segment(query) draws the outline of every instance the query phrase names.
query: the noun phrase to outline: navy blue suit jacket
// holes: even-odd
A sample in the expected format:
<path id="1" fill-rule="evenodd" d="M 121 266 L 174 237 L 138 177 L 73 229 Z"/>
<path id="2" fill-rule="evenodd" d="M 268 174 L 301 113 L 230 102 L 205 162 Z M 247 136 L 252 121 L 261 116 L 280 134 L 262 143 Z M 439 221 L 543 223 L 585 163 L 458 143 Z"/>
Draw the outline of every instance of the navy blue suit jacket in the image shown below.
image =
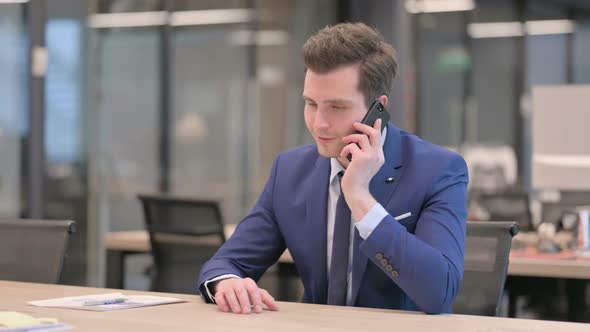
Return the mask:
<path id="1" fill-rule="evenodd" d="M 407 133 L 388 123 L 387 138 L 384 145 L 385 163 L 370 183 L 371 194 L 389 213 L 367 239 L 363 240 L 355 229 L 352 283 L 352 299 L 355 306 L 423 311 L 430 313 L 451 312 L 452 304 L 460 289 L 463 271 L 465 233 L 466 229 L 468 172 L 464 159 L 457 154 Z M 307 145 L 280 154 L 275 160 L 269 179 L 254 208 L 240 223 L 231 237 L 201 269 L 199 286 L 204 294 L 204 282 L 222 274 L 233 274 L 258 280 L 267 268 L 276 262 L 286 248 L 290 251 L 305 288 L 303 302 L 325 304 L 327 300 L 327 203 L 330 160 L 319 155 L 315 145 Z M 398 222 L 393 218 L 411 211 L 412 216 Z M 395 181 L 385 181 L 392 177 Z"/>

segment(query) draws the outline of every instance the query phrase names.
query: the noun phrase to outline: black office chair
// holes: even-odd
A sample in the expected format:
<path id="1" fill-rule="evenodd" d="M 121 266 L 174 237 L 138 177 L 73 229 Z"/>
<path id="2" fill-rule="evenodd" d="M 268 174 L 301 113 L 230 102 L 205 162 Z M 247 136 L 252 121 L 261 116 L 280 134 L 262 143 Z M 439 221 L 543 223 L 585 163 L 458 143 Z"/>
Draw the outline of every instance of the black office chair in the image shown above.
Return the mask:
<path id="1" fill-rule="evenodd" d="M 59 283 L 68 245 L 69 235 L 75 232 L 75 221 L 18 219 L 16 220 L 0 220 L 0 279 L 6 280 L 47 283 Z"/>
<path id="2" fill-rule="evenodd" d="M 182 198 L 160 195 L 138 195 L 143 207 L 146 226 L 149 233 L 155 269 L 152 274 L 152 290 L 156 291 L 193 294 L 198 292 L 197 282 L 201 266 L 212 256 L 225 241 L 224 227 L 218 202 Z"/>
<path id="3" fill-rule="evenodd" d="M 467 232 L 465 250 L 465 267 L 462 286 L 453 307 L 453 313 L 488 316 L 495 316 L 499 315 L 508 266 L 512 239 L 518 232 L 518 225 L 514 222 L 469 222 L 467 226 Z"/>
<path id="4" fill-rule="evenodd" d="M 489 215 L 488 221 L 506 221 L 508 220 L 517 222 L 520 231 L 532 231 L 534 227 L 532 221 L 529 196 L 526 192 L 514 191 L 515 192 L 509 191 L 510 192 L 488 193 L 481 194 L 477 199 L 477 202 L 483 210 L 485 210 Z"/>

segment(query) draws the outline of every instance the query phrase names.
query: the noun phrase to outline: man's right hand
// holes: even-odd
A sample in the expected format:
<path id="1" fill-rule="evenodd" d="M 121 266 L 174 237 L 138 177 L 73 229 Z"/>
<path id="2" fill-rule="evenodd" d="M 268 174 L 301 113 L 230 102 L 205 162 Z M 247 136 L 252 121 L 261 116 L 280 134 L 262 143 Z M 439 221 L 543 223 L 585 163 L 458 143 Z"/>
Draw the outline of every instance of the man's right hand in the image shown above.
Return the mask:
<path id="1" fill-rule="evenodd" d="M 263 309 L 263 303 L 270 310 L 275 311 L 279 309 L 277 304 L 272 296 L 265 290 L 258 287 L 255 281 L 250 278 L 238 279 L 240 278 L 230 278 L 219 281 L 215 286 L 215 301 L 219 309 L 226 312 L 249 314 L 253 311 L 257 313 L 261 313 Z"/>

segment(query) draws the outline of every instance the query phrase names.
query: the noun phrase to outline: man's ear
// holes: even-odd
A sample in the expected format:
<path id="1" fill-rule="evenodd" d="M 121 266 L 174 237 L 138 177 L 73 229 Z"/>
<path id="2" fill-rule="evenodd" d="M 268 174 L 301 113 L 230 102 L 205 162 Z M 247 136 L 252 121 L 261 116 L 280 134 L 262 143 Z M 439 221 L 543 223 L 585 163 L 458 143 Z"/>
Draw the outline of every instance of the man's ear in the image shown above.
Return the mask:
<path id="1" fill-rule="evenodd" d="M 388 97 L 385 95 L 383 95 L 378 98 L 378 99 L 384 107 L 386 107 L 388 103 Z"/>

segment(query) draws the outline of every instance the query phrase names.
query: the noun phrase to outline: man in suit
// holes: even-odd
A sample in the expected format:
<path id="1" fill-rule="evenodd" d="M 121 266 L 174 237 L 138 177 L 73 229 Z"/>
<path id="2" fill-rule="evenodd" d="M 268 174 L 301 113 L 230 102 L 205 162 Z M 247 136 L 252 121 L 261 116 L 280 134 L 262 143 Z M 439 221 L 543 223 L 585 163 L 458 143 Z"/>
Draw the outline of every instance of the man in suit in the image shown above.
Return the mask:
<path id="1" fill-rule="evenodd" d="M 232 236 L 202 268 L 199 284 L 204 300 L 217 304 L 221 311 L 239 313 L 261 312 L 264 304 L 273 311 L 279 308 L 270 294 L 255 283 L 270 265 L 275 263 L 285 249 L 289 250 L 304 284 L 304 302 L 322 304 L 343 305 L 424 311 L 430 313 L 450 312 L 454 300 L 460 289 L 463 271 L 468 176 L 465 161 L 457 154 L 422 140 L 388 123 L 382 132 L 380 119 L 372 127 L 360 123 L 372 103 L 377 100 L 386 106 L 397 67 L 394 49 L 374 30 L 363 24 L 344 23 L 322 29 L 305 43 L 303 50 L 306 73 L 303 92 L 305 122 L 316 143 L 281 153 L 275 160 L 269 179 L 254 208 L 241 222 Z"/>

